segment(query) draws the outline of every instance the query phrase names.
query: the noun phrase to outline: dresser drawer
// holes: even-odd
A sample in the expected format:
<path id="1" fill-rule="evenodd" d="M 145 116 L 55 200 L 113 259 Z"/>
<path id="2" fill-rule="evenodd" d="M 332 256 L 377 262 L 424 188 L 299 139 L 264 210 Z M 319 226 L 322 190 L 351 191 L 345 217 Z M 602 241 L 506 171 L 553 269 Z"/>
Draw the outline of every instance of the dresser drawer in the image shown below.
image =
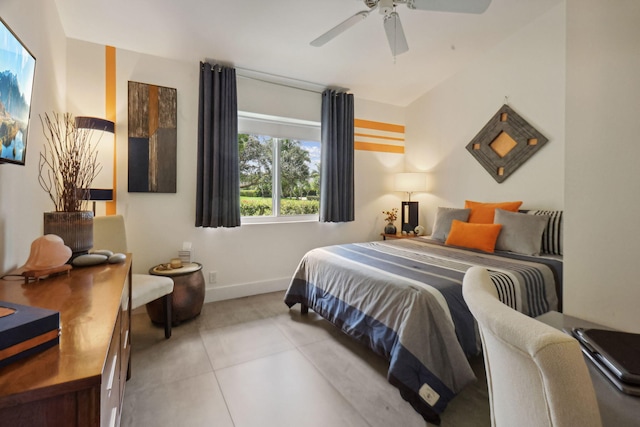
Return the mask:
<path id="1" fill-rule="evenodd" d="M 122 315 L 119 313 L 114 329 L 114 331 L 105 362 L 101 385 L 101 427 L 111 427 L 119 425 L 119 414 L 121 387 L 121 349 L 120 336 Z"/>
<path id="2" fill-rule="evenodd" d="M 131 342 L 131 330 L 130 326 L 131 322 L 131 302 L 130 281 L 128 276 L 123 292 L 120 314 L 121 319 L 120 336 L 120 349 L 121 355 L 120 376 L 121 380 L 120 385 L 120 398 L 121 404 L 124 397 L 124 390 L 129 373 L 130 355 L 131 350 L 130 346 Z"/>

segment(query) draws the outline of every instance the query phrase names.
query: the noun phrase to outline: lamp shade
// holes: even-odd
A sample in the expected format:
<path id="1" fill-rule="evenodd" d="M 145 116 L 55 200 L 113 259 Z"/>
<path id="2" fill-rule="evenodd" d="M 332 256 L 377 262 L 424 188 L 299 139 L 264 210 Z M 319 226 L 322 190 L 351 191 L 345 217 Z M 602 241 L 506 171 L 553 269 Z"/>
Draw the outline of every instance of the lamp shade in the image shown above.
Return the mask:
<path id="1" fill-rule="evenodd" d="M 115 125 L 114 122 L 100 118 L 84 116 L 77 116 L 75 119 L 75 123 L 77 128 L 82 128 L 87 129 L 98 130 L 111 133 L 113 134 Z"/>
<path id="2" fill-rule="evenodd" d="M 427 191 L 427 173 L 417 173 L 399 173 L 395 175 L 395 190 L 398 191 L 407 192 L 412 193 L 410 192 Z"/>
<path id="3" fill-rule="evenodd" d="M 86 129 L 90 131 L 89 142 L 92 146 L 97 147 L 96 156 L 97 162 L 102 168 L 91 184 L 92 189 L 114 189 L 114 166 L 115 162 L 114 135 L 115 126 L 114 122 L 96 117 L 82 116 L 75 116 L 75 122 L 77 129 Z M 92 196 L 89 200 L 113 200 L 111 199 L 98 199 Z M 85 201 L 88 198 L 84 197 Z"/>
<path id="4" fill-rule="evenodd" d="M 101 166 L 101 170 L 94 178 L 91 184 L 91 188 L 77 189 L 81 194 L 81 199 L 93 202 L 93 214 L 96 215 L 96 201 L 114 201 L 115 183 L 114 177 L 115 173 L 115 123 L 109 120 L 95 117 L 85 116 L 75 116 L 75 124 L 77 129 L 85 129 L 89 131 L 89 145 L 97 147 L 96 154 L 97 164 Z"/>
<path id="5" fill-rule="evenodd" d="M 113 190 L 111 189 L 98 189 L 92 188 L 90 189 L 89 190 L 89 200 L 96 201 L 112 201 L 113 199 Z"/>

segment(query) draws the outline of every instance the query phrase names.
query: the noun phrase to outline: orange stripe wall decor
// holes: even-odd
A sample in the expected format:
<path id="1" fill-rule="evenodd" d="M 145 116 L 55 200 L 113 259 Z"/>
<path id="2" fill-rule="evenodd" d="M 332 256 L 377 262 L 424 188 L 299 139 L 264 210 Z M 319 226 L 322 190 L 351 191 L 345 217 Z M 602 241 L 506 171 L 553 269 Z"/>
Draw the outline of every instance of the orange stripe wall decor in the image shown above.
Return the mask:
<path id="1" fill-rule="evenodd" d="M 107 120 L 116 123 L 116 51 L 115 47 L 109 46 L 105 46 L 105 110 Z M 117 208 L 117 156 L 116 149 L 117 149 L 115 128 L 114 130 L 113 141 L 114 146 L 113 153 L 113 201 L 106 202 L 106 215 L 115 215 Z"/>
<path id="2" fill-rule="evenodd" d="M 405 126 L 401 125 L 374 121 L 359 119 L 354 119 L 354 144 L 356 150 L 404 154 L 405 132 Z"/>

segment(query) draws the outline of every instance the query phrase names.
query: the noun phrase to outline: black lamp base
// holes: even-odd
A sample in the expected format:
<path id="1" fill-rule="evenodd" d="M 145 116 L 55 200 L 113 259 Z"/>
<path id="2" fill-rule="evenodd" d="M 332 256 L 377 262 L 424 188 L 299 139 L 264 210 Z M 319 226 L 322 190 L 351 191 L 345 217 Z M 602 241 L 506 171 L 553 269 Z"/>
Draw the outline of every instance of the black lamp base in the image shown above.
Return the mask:
<path id="1" fill-rule="evenodd" d="M 401 222 L 402 226 L 402 231 L 408 233 L 414 231 L 418 224 L 418 201 L 403 201 L 402 204 Z"/>

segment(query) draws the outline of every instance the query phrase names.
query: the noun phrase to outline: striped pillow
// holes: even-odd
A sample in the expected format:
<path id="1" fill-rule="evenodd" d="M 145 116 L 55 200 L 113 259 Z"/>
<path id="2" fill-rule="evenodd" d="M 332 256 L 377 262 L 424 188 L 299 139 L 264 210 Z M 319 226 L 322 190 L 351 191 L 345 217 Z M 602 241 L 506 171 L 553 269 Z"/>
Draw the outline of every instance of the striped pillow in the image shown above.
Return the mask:
<path id="1" fill-rule="evenodd" d="M 563 211 L 537 210 L 529 210 L 525 213 L 532 215 L 545 215 L 550 217 L 542 236 L 542 242 L 541 253 L 544 254 L 563 255 L 563 225 L 562 221 Z"/>

